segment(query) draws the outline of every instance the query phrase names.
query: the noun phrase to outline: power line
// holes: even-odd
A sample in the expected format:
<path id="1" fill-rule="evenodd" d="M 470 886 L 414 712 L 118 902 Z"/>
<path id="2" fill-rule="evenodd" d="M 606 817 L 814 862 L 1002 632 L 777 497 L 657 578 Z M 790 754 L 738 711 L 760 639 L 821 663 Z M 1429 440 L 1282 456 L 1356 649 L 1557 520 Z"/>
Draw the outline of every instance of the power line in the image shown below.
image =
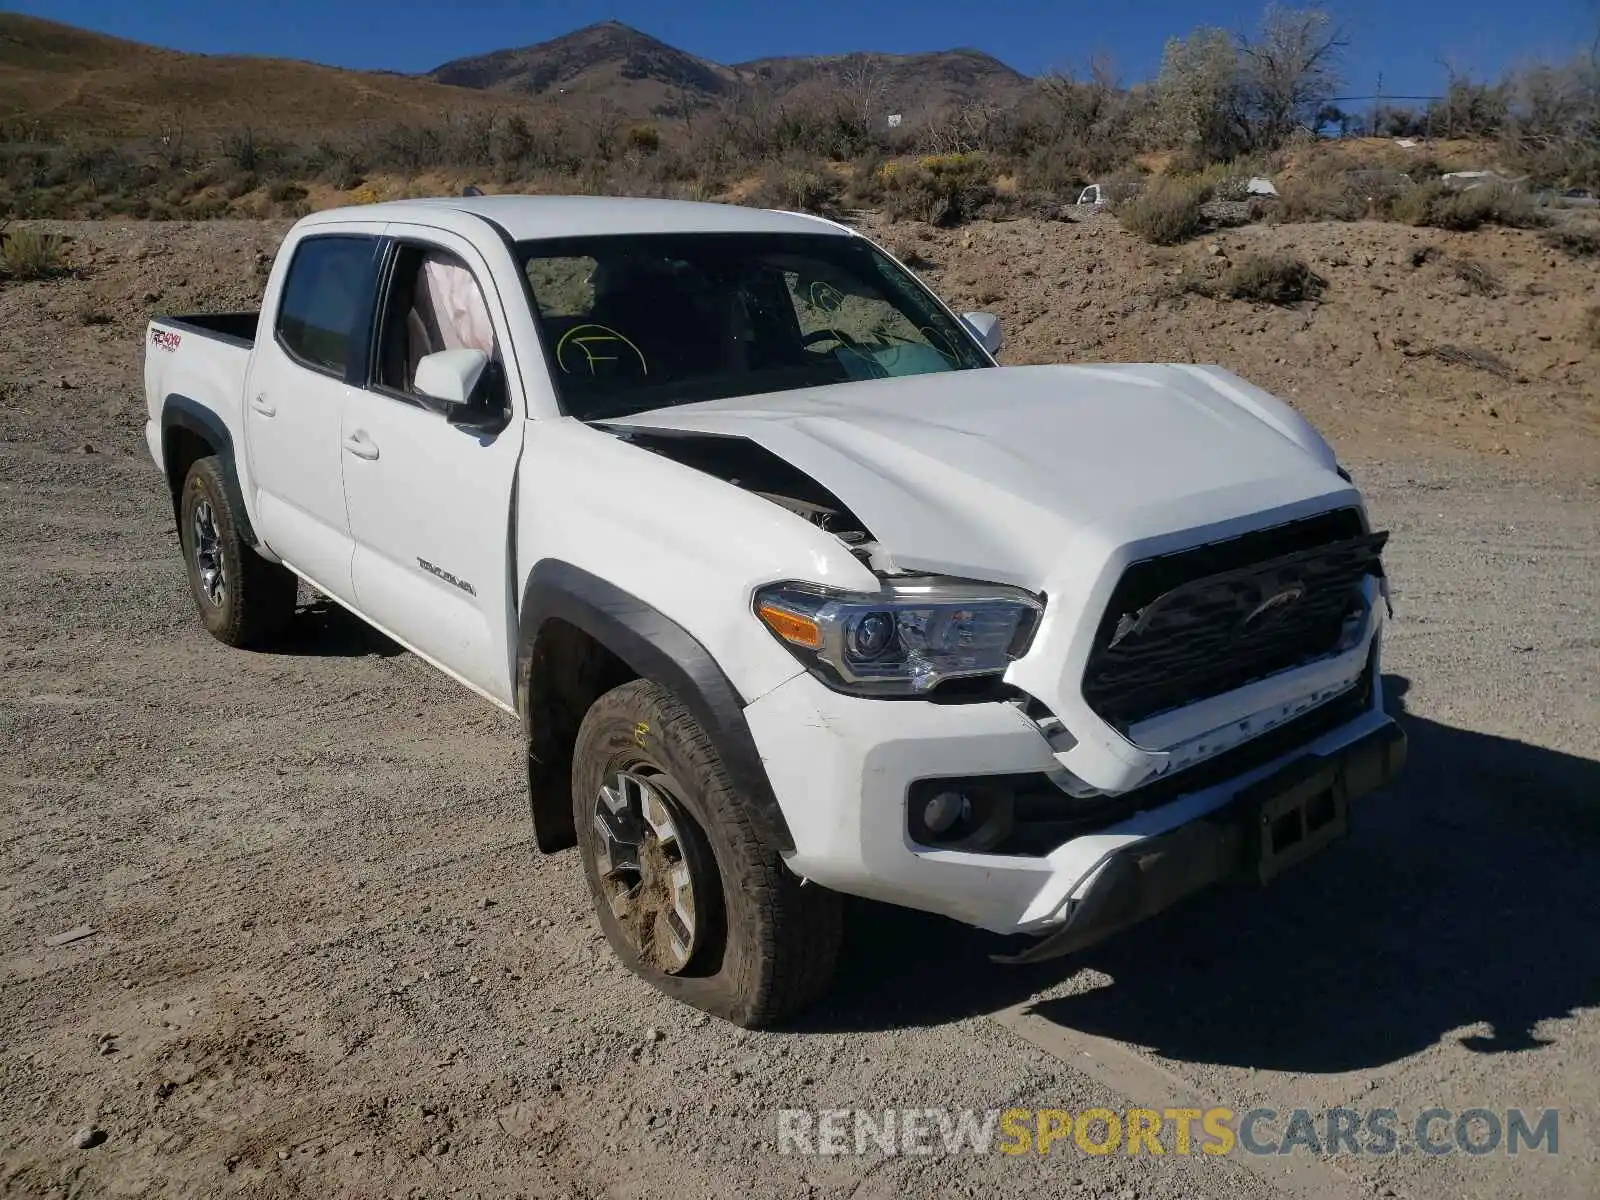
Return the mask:
<path id="1" fill-rule="evenodd" d="M 1328 99 L 1328 103 L 1333 103 L 1363 100 L 1378 100 L 1382 101 L 1397 100 L 1442 100 L 1447 98 L 1442 95 L 1397 95 L 1385 93 L 1373 95 L 1334 97 Z"/>

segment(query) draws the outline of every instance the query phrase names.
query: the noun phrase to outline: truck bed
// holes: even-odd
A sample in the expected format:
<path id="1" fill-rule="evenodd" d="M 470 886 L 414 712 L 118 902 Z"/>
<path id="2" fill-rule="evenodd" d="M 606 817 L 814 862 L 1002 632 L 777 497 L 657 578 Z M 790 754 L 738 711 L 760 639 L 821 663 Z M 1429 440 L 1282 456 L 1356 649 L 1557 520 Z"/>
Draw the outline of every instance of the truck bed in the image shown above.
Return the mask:
<path id="1" fill-rule="evenodd" d="M 214 431 L 213 441 L 242 447 L 243 398 L 259 320 L 259 312 L 184 315 L 152 319 L 146 338 L 144 373 L 148 418 L 146 432 L 153 457 L 165 466 L 163 411 L 174 404 L 204 420 L 207 414 L 221 421 L 222 429 Z"/>
<path id="2" fill-rule="evenodd" d="M 259 310 L 241 312 L 192 314 L 157 318 L 157 323 L 162 326 L 232 343 L 248 349 L 253 347 L 260 316 Z"/>

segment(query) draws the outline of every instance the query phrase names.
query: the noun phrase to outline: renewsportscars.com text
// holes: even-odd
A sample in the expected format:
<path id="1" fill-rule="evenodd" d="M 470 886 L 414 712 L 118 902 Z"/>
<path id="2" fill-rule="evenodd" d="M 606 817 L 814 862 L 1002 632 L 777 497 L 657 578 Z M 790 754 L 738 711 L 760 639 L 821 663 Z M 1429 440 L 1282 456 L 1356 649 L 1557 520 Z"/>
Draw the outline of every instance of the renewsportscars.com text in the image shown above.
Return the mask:
<path id="1" fill-rule="evenodd" d="M 1428 1108 L 1407 1117 L 1390 1108 L 1357 1109 L 1340 1107 L 1324 1111 L 1253 1109 L 1240 1113 L 1224 1108 L 1088 1109 L 1077 1112 L 1054 1108 L 989 1110 L 937 1108 L 780 1110 L 777 1114 L 777 1147 L 781 1154 L 824 1155 L 939 1155 L 999 1153 L 1014 1156 L 1056 1153 L 1218 1155 L 1409 1155 L 1559 1153 L 1559 1110 Z"/>

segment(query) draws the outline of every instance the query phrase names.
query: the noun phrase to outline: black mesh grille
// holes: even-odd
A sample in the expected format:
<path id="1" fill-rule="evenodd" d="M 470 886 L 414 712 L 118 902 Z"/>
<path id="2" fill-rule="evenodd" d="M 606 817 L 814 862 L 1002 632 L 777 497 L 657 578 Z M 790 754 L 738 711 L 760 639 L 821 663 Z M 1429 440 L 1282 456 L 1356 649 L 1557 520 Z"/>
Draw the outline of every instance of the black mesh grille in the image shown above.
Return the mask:
<path id="1" fill-rule="evenodd" d="M 1223 693 L 1325 656 L 1335 648 L 1345 616 L 1357 599 L 1357 586 L 1366 575 L 1382 574 L 1380 555 L 1387 533 L 1363 534 L 1359 511 L 1345 509 L 1131 565 L 1118 584 L 1098 630 L 1082 683 L 1085 699 L 1096 712 L 1119 729 L 1159 713 Z"/>
<path id="2" fill-rule="evenodd" d="M 1202 762 L 1115 797 L 1074 800 L 1050 783 L 1047 776 L 1019 776 L 1016 788 L 1013 826 L 1006 839 L 991 849 L 992 853 L 1044 856 L 1070 838 L 1098 831 L 1140 812 L 1153 810 L 1183 795 L 1223 783 L 1282 756 L 1363 715 L 1372 705 L 1373 662 L 1370 653 L 1367 666 L 1357 683 L 1337 697 L 1269 731 Z"/>

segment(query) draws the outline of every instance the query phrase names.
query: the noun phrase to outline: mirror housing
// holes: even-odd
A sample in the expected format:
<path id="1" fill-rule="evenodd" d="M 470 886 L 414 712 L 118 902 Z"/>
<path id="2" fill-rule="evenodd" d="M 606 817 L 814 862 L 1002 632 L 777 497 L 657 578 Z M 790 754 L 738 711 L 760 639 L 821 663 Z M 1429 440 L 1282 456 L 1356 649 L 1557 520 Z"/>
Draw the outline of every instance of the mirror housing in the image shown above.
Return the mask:
<path id="1" fill-rule="evenodd" d="M 424 356 L 418 361 L 413 382 L 413 393 L 424 406 L 444 416 L 450 424 L 476 432 L 492 432 L 504 427 L 506 420 L 505 412 L 492 404 L 490 397 L 496 390 L 491 385 L 499 375 L 500 367 L 479 349 L 464 348 L 436 352 Z"/>
<path id="2" fill-rule="evenodd" d="M 488 356 L 477 349 L 455 349 L 436 352 L 423 356 L 416 367 L 413 384 L 414 390 L 420 397 L 438 402 L 442 406 L 452 407 L 468 405 L 489 361 Z"/>
<path id="3" fill-rule="evenodd" d="M 963 321 L 987 352 L 991 355 L 997 354 L 1003 345 L 1003 333 L 999 318 L 993 314 L 985 312 L 970 312 L 963 314 Z"/>

